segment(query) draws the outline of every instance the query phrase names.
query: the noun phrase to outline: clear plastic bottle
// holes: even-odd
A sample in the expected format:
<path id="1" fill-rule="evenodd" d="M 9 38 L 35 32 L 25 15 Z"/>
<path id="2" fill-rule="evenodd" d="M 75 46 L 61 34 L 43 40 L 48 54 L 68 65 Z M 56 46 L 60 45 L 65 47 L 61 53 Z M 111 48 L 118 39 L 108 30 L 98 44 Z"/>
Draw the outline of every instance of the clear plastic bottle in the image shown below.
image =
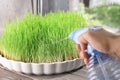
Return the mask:
<path id="1" fill-rule="evenodd" d="M 98 55 L 98 54 L 93 56 L 92 54 L 89 60 L 89 62 L 87 66 L 87 71 L 88 79 L 86 80 L 120 80 L 120 60 L 118 60 L 106 54 L 105 54 L 98 52 L 100 55 Z M 98 51 L 94 52 L 95 53 Z"/>
<path id="2" fill-rule="evenodd" d="M 87 80 L 120 80 L 120 60 L 118 60 L 114 58 L 107 54 L 104 54 L 98 51 L 93 48 L 88 44 L 87 49 L 88 54 L 90 55 L 89 62 L 87 65 Z M 79 35 L 80 35 L 88 30 L 98 30 L 102 29 L 101 27 L 98 27 L 94 28 L 85 28 L 78 30 L 72 32 L 69 36 L 70 38 L 74 40 L 78 45 L 79 43 L 78 39 L 77 39 Z"/>

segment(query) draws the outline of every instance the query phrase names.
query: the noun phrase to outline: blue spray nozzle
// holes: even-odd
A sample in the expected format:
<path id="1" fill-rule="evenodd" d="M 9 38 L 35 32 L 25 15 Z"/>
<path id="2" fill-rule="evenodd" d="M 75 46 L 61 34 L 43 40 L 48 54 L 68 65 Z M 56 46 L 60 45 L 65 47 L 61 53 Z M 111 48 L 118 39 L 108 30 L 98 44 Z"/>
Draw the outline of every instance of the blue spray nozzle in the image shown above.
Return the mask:
<path id="1" fill-rule="evenodd" d="M 69 35 L 69 38 L 73 39 L 76 42 L 76 44 L 79 44 L 79 42 L 78 37 L 89 30 L 94 30 L 95 31 L 101 30 L 102 28 L 101 26 L 98 26 L 93 28 L 82 28 L 82 29 L 76 30 L 70 33 Z M 87 52 L 88 52 L 88 54 L 91 54 L 91 55 L 96 55 L 96 54 L 99 54 L 99 52 L 94 52 L 94 51 L 96 51 L 89 43 L 87 47 Z M 94 53 L 93 52 L 94 52 Z"/>
<path id="2" fill-rule="evenodd" d="M 74 31 L 69 34 L 69 38 L 73 39 L 77 44 L 79 44 L 78 37 L 82 34 L 88 31 L 89 30 L 95 30 L 93 31 L 101 30 L 103 28 L 100 26 L 96 26 L 98 27 L 90 28 L 84 28 L 77 30 Z"/>
<path id="3" fill-rule="evenodd" d="M 76 30 L 70 33 L 69 38 L 73 39 L 77 44 L 79 44 L 78 37 L 82 34 L 88 31 L 90 29 L 88 28 L 81 28 L 83 29 Z"/>

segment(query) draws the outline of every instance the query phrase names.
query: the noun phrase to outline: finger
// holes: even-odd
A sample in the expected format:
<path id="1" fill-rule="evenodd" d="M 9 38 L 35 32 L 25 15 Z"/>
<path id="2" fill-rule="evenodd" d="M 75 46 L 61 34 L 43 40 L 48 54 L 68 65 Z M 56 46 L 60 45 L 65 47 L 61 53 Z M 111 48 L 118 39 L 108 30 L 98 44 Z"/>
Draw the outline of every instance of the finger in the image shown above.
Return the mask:
<path id="1" fill-rule="evenodd" d="M 80 58 L 84 59 L 84 54 L 80 52 Z"/>
<path id="2" fill-rule="evenodd" d="M 79 52 L 81 49 L 80 44 L 77 44 L 76 47 Z"/>
<path id="3" fill-rule="evenodd" d="M 87 45 L 87 44 L 80 43 L 82 44 L 80 44 L 81 48 L 81 55 L 84 59 L 85 64 L 87 64 L 89 61 L 89 57 L 87 51 L 86 53 Z"/>
<path id="4" fill-rule="evenodd" d="M 84 63 L 87 64 L 89 63 L 89 59 L 84 59 Z"/>
<path id="5" fill-rule="evenodd" d="M 89 57 L 87 53 L 85 52 L 81 52 L 80 54 L 80 58 L 84 59 L 85 64 L 88 64 L 89 60 Z"/>
<path id="6" fill-rule="evenodd" d="M 89 57 L 87 52 L 81 52 L 82 56 L 84 59 L 85 64 L 87 64 L 89 61 Z"/>

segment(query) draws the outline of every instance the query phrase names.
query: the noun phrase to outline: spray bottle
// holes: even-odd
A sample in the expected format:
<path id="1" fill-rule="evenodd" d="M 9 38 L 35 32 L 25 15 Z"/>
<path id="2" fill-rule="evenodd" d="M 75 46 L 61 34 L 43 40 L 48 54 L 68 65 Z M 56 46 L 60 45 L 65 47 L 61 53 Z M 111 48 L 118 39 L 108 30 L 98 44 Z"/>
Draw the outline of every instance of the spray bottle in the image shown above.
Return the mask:
<path id="1" fill-rule="evenodd" d="M 120 60 L 116 60 L 116 59 L 107 54 L 105 54 L 101 52 L 100 52 L 95 49 L 89 44 L 87 46 L 87 50 L 86 50 L 87 52 L 90 57 L 89 59 L 89 63 L 87 65 L 87 80 L 120 80 Z M 98 26 L 94 28 L 85 28 L 73 31 L 74 32 L 70 33 L 69 38 L 73 39 L 77 44 L 79 44 L 78 37 L 82 34 L 89 30 L 93 30 L 98 31 L 102 29 L 102 27 Z"/>

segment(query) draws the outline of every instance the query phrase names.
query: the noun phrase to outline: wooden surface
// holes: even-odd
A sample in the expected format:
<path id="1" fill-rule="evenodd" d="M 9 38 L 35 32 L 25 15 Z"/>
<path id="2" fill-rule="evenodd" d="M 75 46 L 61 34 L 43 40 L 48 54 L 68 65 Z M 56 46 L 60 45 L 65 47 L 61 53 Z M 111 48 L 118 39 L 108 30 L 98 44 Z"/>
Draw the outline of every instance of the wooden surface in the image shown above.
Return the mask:
<path id="1" fill-rule="evenodd" d="M 40 76 L 32 75 L 27 75 L 22 73 L 14 72 L 16 71 L 11 71 L 5 68 L 1 65 L 0 66 L 0 80 L 86 80 L 86 70 L 85 66 L 82 67 L 77 70 L 72 71 L 67 73 L 65 73 L 54 75 L 40 75 L 42 76 L 38 75 Z"/>

